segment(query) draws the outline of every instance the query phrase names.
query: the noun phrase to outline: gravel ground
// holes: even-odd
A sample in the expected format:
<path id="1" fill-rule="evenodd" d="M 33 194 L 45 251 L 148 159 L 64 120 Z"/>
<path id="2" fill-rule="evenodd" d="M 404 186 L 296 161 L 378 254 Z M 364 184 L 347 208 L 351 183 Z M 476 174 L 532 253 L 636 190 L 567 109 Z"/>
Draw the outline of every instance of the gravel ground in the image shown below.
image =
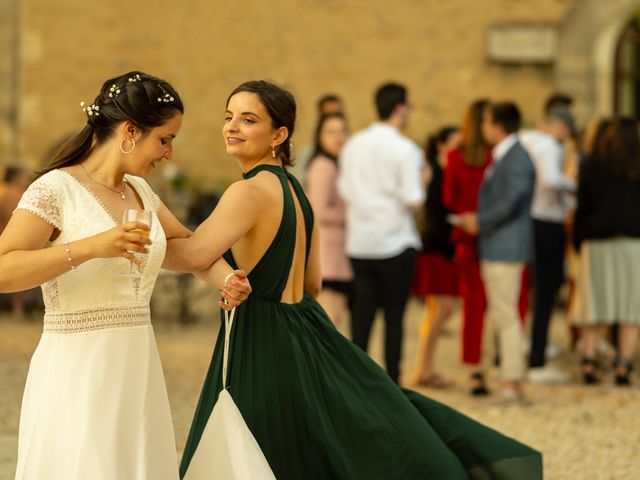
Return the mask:
<path id="1" fill-rule="evenodd" d="M 442 372 L 456 381 L 456 386 L 448 390 L 419 390 L 506 434 L 542 451 L 544 455 L 545 478 L 553 480 L 616 480 L 640 478 L 637 467 L 640 456 L 640 388 L 620 389 L 612 386 L 609 376 L 601 386 L 587 388 L 579 384 L 575 354 L 565 352 L 553 363 L 574 373 L 574 383 L 563 386 L 544 386 L 527 385 L 526 392 L 531 401 L 529 406 L 492 406 L 474 400 L 466 394 L 466 373 L 458 361 L 460 319 L 457 314 L 448 326 L 439 346 L 438 359 Z M 202 320 L 191 327 L 178 327 L 164 318 L 156 324 L 156 335 L 165 373 L 175 428 L 178 450 L 183 448 L 204 375 L 208 366 L 217 332 L 217 321 Z M 0 314 L 0 480 L 13 479 L 17 450 L 17 436 L 20 404 L 30 358 L 38 341 L 41 330 L 41 320 L 21 321 Z M 417 344 L 416 340 L 421 309 L 419 302 L 412 301 L 407 315 L 404 354 L 405 385 L 410 386 L 410 373 Z M 567 345 L 567 334 L 563 318 L 559 315 L 553 320 L 553 341 L 562 346 Z M 380 320 L 375 325 L 372 341 L 372 356 L 377 360 L 381 359 L 382 326 Z M 205 299 L 200 311 L 208 318 L 215 318 L 210 302 Z"/>

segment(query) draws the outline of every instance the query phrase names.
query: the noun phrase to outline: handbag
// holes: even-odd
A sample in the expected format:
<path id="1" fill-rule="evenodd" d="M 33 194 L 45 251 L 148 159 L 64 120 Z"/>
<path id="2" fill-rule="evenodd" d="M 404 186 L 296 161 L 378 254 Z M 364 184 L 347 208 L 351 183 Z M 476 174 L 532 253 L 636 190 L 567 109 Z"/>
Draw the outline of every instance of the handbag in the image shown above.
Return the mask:
<path id="1" fill-rule="evenodd" d="M 223 356 L 222 381 L 223 387 L 215 404 L 184 478 L 186 480 L 275 480 L 275 477 L 257 442 L 250 431 L 227 389 L 227 374 L 231 331 L 235 314 L 235 307 L 230 313 L 225 310 L 225 336 Z"/>

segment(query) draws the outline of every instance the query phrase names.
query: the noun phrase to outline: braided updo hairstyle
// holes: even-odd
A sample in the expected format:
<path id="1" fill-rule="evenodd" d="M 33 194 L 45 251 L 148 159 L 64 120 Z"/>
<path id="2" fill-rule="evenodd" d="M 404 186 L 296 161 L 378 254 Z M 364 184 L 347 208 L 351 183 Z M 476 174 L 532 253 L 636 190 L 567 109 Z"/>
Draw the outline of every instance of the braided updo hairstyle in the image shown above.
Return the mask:
<path id="1" fill-rule="evenodd" d="M 100 145 L 112 137 L 117 126 L 124 121 L 130 121 L 140 129 L 143 135 L 153 128 L 161 125 L 178 113 L 184 113 L 184 107 L 176 90 L 166 81 L 140 71 L 132 71 L 104 82 L 99 93 L 90 107 L 84 108 L 87 115 L 87 123 L 81 131 L 65 143 L 54 157 L 51 162 L 40 174 L 46 173 L 52 170 L 80 163 L 88 157 L 94 145 Z"/>
<path id="2" fill-rule="evenodd" d="M 249 81 L 242 84 L 232 91 L 227 100 L 227 107 L 232 96 L 241 92 L 248 92 L 256 94 L 263 105 L 271 117 L 274 130 L 284 126 L 288 131 L 288 137 L 278 146 L 277 153 L 284 167 L 289 167 L 294 165 L 294 159 L 292 154 L 291 141 L 294 132 L 296 117 L 296 102 L 292 93 L 270 82 L 260 80 L 258 81 Z"/>

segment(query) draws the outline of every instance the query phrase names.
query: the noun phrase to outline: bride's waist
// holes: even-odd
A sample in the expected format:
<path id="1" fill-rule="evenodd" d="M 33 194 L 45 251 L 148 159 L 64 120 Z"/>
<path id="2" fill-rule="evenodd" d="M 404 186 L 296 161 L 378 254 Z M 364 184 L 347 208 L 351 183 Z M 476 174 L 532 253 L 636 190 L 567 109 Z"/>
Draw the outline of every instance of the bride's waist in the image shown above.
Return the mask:
<path id="1" fill-rule="evenodd" d="M 114 306 L 68 311 L 45 312 L 43 332 L 48 333 L 76 333 L 101 330 L 120 329 L 151 325 L 149 305 L 119 305 Z"/>

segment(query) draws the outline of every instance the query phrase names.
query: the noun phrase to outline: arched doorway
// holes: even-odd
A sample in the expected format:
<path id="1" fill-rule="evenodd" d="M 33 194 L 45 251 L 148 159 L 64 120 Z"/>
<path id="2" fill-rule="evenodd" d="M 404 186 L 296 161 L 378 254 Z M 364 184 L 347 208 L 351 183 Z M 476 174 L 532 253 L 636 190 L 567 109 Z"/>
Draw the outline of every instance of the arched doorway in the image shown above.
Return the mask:
<path id="1" fill-rule="evenodd" d="M 613 113 L 617 115 L 640 117 L 640 12 L 637 12 L 628 23 L 621 34 L 616 47 L 614 62 L 613 97 Z"/>
<path id="2" fill-rule="evenodd" d="M 595 117 L 610 116 L 621 106 L 640 113 L 640 107 L 633 106 L 636 98 L 640 99 L 640 90 L 631 97 L 629 83 L 622 82 L 623 91 L 618 91 L 616 53 L 624 32 L 636 21 L 640 6 L 640 0 L 619 0 L 613 1 L 591 0 L 578 0 L 565 19 L 560 32 L 560 48 L 555 67 L 555 83 L 557 89 L 571 94 L 575 99 L 575 111 L 582 124 Z M 633 55 L 634 49 L 625 44 L 622 58 L 627 61 L 620 63 L 621 69 L 627 77 L 631 70 L 640 73 L 640 57 L 636 60 L 634 69 L 629 68 L 630 60 L 624 56 Z M 635 50 L 640 49 L 640 43 Z M 626 38 L 634 36 L 630 34 Z"/>

